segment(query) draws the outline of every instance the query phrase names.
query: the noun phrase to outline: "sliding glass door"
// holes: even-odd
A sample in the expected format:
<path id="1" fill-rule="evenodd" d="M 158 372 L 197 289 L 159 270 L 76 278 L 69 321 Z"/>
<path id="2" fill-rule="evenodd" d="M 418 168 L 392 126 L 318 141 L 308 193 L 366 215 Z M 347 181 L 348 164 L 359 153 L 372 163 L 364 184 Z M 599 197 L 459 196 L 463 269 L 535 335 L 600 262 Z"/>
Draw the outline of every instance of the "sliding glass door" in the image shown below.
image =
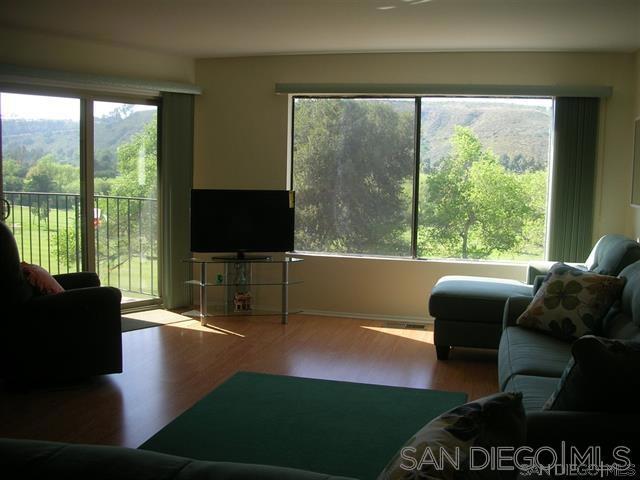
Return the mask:
<path id="1" fill-rule="evenodd" d="M 123 301 L 130 302 L 159 298 L 158 273 L 157 130 L 157 106 L 95 101 L 93 105 L 94 157 L 94 227 L 95 267 L 103 283 L 115 286 L 123 290 Z"/>
<path id="2" fill-rule="evenodd" d="M 157 105 L 143 103 L 119 103 L 84 97 L 80 98 L 1 92 L 0 96 L 1 158 L 1 194 L 10 208 L 5 221 L 14 233 L 22 259 L 27 262 L 39 264 L 54 274 L 81 271 L 96 271 L 104 284 L 122 289 L 124 303 L 157 302 L 160 298 L 158 254 L 157 147 L 158 142 Z"/>

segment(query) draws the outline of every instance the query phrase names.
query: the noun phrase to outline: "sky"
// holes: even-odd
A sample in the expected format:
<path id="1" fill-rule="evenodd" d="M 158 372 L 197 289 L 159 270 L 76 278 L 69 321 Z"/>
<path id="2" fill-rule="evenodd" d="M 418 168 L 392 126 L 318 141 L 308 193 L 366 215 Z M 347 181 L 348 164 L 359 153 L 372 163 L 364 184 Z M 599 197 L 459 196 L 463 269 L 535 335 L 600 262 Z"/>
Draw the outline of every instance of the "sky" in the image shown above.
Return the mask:
<path id="1" fill-rule="evenodd" d="M 71 98 L 5 93 L 0 93 L 0 112 L 3 118 L 38 119 L 72 120 L 79 121 L 80 117 L 80 100 Z M 122 105 L 122 103 L 102 102 L 94 102 L 94 116 L 99 117 L 103 117 Z M 152 105 L 134 105 L 134 111 L 147 110 L 155 109 L 156 107 Z"/>

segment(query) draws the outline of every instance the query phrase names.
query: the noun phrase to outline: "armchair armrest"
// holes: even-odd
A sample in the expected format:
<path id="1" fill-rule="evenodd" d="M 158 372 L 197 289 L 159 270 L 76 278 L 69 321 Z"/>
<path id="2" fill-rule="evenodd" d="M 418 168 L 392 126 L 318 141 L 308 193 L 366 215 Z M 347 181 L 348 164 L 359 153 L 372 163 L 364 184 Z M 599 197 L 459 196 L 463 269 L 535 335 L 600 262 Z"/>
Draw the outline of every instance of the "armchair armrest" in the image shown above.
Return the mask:
<path id="1" fill-rule="evenodd" d="M 527 270 L 527 284 L 534 285 L 535 281 L 538 276 L 545 276 L 551 268 L 556 262 L 548 261 L 533 261 L 528 263 Z"/>
<path id="2" fill-rule="evenodd" d="M 503 321 L 503 329 L 509 326 L 514 326 L 517 319 L 526 309 L 531 302 L 534 297 L 526 296 L 516 296 L 508 298 L 504 308 Z"/>
<path id="3" fill-rule="evenodd" d="M 57 328 L 61 327 L 60 323 L 67 325 L 72 323 L 74 327 L 84 327 L 88 325 L 97 323 L 98 319 L 116 316 L 120 318 L 121 291 L 112 287 L 90 287 L 72 289 L 53 295 L 46 295 L 34 297 L 22 307 L 30 314 L 32 320 L 37 322 L 45 328 L 44 324 L 49 323 L 51 318 L 55 318 L 57 322 Z"/>
<path id="4" fill-rule="evenodd" d="M 93 272 L 78 272 L 76 273 L 72 273 L 53 275 L 55 279 L 65 290 L 69 290 L 92 287 L 100 287 L 100 281 L 98 275 Z"/>
<path id="5" fill-rule="evenodd" d="M 546 276 L 542 275 L 539 275 L 535 277 L 533 284 L 533 295 L 535 296 L 538 291 L 543 283 Z"/>

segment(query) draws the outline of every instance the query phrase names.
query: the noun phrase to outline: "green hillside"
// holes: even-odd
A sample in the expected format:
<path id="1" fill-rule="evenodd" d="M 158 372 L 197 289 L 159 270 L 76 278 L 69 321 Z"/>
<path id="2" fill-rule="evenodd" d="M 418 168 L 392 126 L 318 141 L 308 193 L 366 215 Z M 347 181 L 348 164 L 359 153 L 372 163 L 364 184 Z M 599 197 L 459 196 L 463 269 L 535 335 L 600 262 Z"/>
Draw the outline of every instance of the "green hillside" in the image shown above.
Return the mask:
<path id="1" fill-rule="evenodd" d="M 456 126 L 469 127 L 484 147 L 496 154 L 507 169 L 521 172 L 543 170 L 547 167 L 549 151 L 549 135 L 553 109 L 540 106 L 506 102 L 445 100 L 431 101 L 426 97 L 421 109 L 421 150 L 422 170 L 428 171 L 451 153 L 451 140 L 454 135 Z M 415 102 L 411 99 L 394 99 L 383 102 L 392 106 L 396 112 L 412 114 L 415 110 Z"/>
<path id="2" fill-rule="evenodd" d="M 511 168 L 514 159 L 520 158 L 528 160 L 529 170 L 538 170 L 546 168 L 548 160 L 550 123 L 552 114 L 551 110 L 543 107 L 516 104 L 490 103 L 477 104 L 470 102 L 438 102 L 429 104 L 422 112 L 422 139 L 421 143 L 423 164 L 437 165 L 440 159 L 449 155 L 451 147 L 451 139 L 454 134 L 454 127 L 458 125 L 470 128 L 484 146 L 499 156 L 507 168 Z"/>
<path id="3" fill-rule="evenodd" d="M 2 120 L 2 136 L 3 158 L 16 160 L 25 171 L 39 159 L 48 154 L 52 154 L 58 162 L 71 164 L 75 166 L 79 166 L 79 123 L 69 120 L 27 120 L 10 118 Z M 95 119 L 94 147 L 96 154 L 96 176 L 114 176 L 116 165 L 116 148 L 126 142 L 134 135 L 142 131 L 145 125 L 154 119 L 157 112 L 149 110 L 134 112 L 124 117 L 117 113 Z"/>

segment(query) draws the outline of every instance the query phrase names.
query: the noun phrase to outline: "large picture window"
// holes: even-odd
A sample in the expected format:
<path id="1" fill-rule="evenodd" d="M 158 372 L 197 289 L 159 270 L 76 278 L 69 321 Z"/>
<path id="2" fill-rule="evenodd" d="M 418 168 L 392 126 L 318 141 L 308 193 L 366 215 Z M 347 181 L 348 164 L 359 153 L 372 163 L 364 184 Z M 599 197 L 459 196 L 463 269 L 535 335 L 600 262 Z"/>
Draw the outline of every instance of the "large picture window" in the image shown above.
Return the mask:
<path id="1" fill-rule="evenodd" d="M 337 98 L 293 97 L 292 184 L 297 193 L 296 214 L 296 251 L 430 258 L 452 258 L 498 260 L 526 260 L 543 258 L 545 250 L 549 165 L 554 100 L 547 98 L 455 97 Z"/>

